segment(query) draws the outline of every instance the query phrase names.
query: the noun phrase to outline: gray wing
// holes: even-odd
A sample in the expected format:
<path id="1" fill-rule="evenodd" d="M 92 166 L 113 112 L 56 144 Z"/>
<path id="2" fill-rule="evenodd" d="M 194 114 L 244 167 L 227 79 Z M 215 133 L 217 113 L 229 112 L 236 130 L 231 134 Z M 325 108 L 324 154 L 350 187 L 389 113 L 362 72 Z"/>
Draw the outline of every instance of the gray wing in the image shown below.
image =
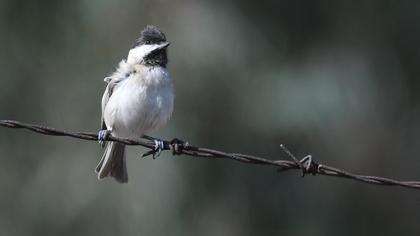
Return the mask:
<path id="1" fill-rule="evenodd" d="M 108 84 L 102 97 L 101 108 L 102 113 L 101 118 L 101 130 L 107 130 L 107 128 L 104 119 L 104 112 L 107 102 L 108 104 L 109 99 L 112 94 L 110 92 L 112 92 L 112 90 L 110 91 L 110 84 Z"/>
<path id="2" fill-rule="evenodd" d="M 104 79 L 108 84 L 103 95 L 101 105 L 102 109 L 101 122 L 101 130 L 107 130 L 107 127 L 104 120 L 104 114 L 105 108 L 116 86 L 121 80 L 122 79 L 115 79 L 111 77 L 108 77 Z"/>
<path id="3" fill-rule="evenodd" d="M 107 86 L 103 95 L 101 105 L 102 109 L 101 122 L 101 130 L 107 130 L 107 127 L 104 120 L 104 112 L 107 104 L 113 93 L 113 92 L 120 82 L 123 81 L 129 77 L 131 73 L 128 71 L 125 65 L 125 60 L 122 60 L 119 65 L 119 68 L 110 76 L 105 78 L 104 80 L 107 84 Z"/>

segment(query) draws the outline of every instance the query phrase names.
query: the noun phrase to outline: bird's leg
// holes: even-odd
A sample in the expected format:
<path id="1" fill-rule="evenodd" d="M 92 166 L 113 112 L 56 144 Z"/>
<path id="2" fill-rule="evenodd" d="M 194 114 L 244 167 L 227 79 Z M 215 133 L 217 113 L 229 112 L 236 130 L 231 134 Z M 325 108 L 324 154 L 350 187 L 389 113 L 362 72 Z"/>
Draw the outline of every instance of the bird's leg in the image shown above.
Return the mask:
<path id="1" fill-rule="evenodd" d="M 110 135 L 111 132 L 108 130 L 100 130 L 98 133 L 98 141 L 101 147 L 103 148 L 105 145 L 106 138 Z"/>

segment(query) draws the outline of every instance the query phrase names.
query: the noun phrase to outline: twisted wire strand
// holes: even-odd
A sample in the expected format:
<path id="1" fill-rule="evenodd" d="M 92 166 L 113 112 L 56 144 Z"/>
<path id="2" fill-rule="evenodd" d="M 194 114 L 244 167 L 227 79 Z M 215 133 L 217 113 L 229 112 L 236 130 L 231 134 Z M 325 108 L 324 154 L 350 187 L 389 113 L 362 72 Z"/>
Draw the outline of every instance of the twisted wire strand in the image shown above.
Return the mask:
<path id="1" fill-rule="evenodd" d="M 398 186 L 406 188 L 416 189 L 420 190 L 420 181 L 400 181 L 384 177 L 365 175 L 359 175 L 337 168 L 323 164 L 320 164 L 313 161 L 311 156 L 307 156 L 299 160 L 283 145 L 279 147 L 289 156 L 291 160 L 273 160 L 251 155 L 236 153 L 230 153 L 218 150 L 193 146 L 186 142 L 176 139 L 169 141 L 163 139 L 163 150 L 171 150 L 173 155 L 185 155 L 194 157 L 209 158 L 216 158 L 229 159 L 245 163 L 265 165 L 277 167 L 279 171 L 285 171 L 294 169 L 301 171 L 302 177 L 306 174 L 332 176 L 350 179 L 361 182 L 385 186 Z M 71 132 L 35 124 L 30 124 L 12 120 L 0 120 L 0 126 L 18 129 L 25 129 L 45 135 L 58 136 L 66 136 L 83 140 L 98 141 L 98 136 L 96 133 L 80 132 Z M 153 155 L 156 152 L 155 147 L 155 140 L 160 140 L 149 136 L 145 136 L 137 140 L 114 137 L 115 136 L 108 136 L 105 141 L 112 141 L 122 143 L 128 145 L 140 145 L 151 150 L 143 156 Z"/>

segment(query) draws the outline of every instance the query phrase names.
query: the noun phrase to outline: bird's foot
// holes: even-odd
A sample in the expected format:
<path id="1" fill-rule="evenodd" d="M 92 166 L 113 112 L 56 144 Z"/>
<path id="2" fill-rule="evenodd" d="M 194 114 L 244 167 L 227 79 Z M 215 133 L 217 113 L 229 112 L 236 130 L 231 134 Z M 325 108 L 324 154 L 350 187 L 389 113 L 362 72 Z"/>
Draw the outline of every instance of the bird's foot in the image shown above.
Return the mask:
<path id="1" fill-rule="evenodd" d="M 147 156 L 152 155 L 153 159 L 155 159 L 160 156 L 161 152 L 165 149 L 165 146 L 163 141 L 158 139 L 153 139 L 154 143 L 154 148 L 147 152 L 143 154 L 142 153 L 142 157 L 146 157 Z"/>
<path id="2" fill-rule="evenodd" d="M 110 131 L 108 130 L 100 130 L 98 133 L 98 141 L 101 147 L 103 148 L 105 146 L 106 138 L 110 135 Z"/>
<path id="3" fill-rule="evenodd" d="M 162 140 L 156 139 L 154 140 L 155 144 L 155 148 L 154 150 L 156 151 L 153 155 L 154 160 L 156 157 L 159 157 L 162 151 L 163 149 L 164 151 L 164 142 Z"/>

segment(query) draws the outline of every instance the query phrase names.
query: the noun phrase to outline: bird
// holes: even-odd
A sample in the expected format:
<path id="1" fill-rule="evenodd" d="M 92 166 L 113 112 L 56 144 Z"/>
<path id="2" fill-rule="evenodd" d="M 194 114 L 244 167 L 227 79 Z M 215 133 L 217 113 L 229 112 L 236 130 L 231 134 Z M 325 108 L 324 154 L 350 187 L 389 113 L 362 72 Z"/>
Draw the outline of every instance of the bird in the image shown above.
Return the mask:
<path id="1" fill-rule="evenodd" d="M 104 153 L 95 171 L 99 180 L 109 176 L 114 178 L 117 182 L 124 183 L 128 183 L 128 178 L 125 153 L 125 145 L 117 142 L 105 141 L 109 135 L 120 138 L 140 139 L 143 136 L 160 128 L 166 124 L 171 117 L 173 110 L 174 97 L 173 84 L 167 69 L 168 59 L 167 49 L 170 44 L 166 39 L 165 34 L 158 28 L 152 25 L 148 25 L 140 32 L 140 37 L 136 39 L 130 50 L 126 59 L 121 60 L 115 72 L 104 79 L 107 84 L 101 103 L 102 112 L 101 123 L 101 129 L 98 134 L 98 140 L 102 147 L 106 147 Z M 158 154 L 163 148 L 163 141 L 155 139 L 155 148 Z"/>

